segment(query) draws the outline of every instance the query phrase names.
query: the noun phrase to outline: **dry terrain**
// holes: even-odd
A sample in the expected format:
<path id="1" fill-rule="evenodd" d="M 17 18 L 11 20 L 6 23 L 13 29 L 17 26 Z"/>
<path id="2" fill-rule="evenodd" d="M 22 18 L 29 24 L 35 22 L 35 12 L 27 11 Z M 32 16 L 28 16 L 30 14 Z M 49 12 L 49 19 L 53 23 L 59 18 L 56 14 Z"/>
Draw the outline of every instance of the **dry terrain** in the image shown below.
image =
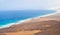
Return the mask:
<path id="1" fill-rule="evenodd" d="M 0 35 L 60 35 L 60 14 L 59 16 L 60 13 L 57 14 L 45 17 L 38 18 L 34 19 L 34 18 L 31 20 L 26 21 L 20 24 L 12 25 L 12 26 L 0 29 Z"/>

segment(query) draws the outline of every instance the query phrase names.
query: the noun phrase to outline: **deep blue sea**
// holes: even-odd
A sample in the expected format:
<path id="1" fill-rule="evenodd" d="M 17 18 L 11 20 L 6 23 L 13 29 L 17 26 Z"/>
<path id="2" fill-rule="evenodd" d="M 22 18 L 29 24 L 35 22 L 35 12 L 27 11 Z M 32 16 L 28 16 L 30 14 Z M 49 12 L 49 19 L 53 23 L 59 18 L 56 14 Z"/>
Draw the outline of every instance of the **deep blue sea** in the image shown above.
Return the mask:
<path id="1" fill-rule="evenodd" d="M 15 22 L 29 18 L 36 17 L 36 16 L 40 16 L 52 13 L 56 12 L 52 10 L 16 10 L 14 11 L 0 11 L 0 26 L 4 25 Z"/>

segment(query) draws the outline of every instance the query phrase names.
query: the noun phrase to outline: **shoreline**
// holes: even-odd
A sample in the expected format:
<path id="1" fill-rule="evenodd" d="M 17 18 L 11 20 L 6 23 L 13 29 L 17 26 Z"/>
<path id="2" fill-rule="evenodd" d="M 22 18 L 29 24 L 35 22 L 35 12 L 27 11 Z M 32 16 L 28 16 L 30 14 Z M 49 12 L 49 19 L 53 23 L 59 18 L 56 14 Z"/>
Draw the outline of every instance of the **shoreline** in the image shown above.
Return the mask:
<path id="1" fill-rule="evenodd" d="M 1 27 L 0 28 L 0 29 L 12 26 L 13 25 L 20 24 L 26 21 L 31 20 L 32 20 L 32 18 L 35 18 L 33 19 L 37 18 L 45 17 L 53 15 L 58 13 L 60 12 L 56 12 L 54 13 L 48 14 L 40 16 L 35 17 L 29 18 L 22 20 L 12 23 L 4 25 Z"/>

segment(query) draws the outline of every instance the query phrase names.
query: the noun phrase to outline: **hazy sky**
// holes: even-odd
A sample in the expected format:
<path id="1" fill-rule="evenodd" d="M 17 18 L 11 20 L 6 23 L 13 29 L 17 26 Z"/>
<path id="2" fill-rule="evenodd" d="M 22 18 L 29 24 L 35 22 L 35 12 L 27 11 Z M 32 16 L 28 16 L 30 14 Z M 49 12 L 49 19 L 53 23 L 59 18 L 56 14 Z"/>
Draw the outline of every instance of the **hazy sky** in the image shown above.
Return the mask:
<path id="1" fill-rule="evenodd" d="M 55 9 L 60 7 L 60 0 L 0 0 L 0 10 L 32 10 L 45 9 Z"/>

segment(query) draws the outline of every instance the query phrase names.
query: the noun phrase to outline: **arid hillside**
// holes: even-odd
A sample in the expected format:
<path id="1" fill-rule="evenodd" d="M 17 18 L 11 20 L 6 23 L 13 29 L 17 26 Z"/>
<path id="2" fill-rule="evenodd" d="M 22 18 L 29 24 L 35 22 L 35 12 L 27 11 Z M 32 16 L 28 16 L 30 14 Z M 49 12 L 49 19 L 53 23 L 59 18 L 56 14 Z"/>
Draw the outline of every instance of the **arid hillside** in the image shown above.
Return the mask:
<path id="1" fill-rule="evenodd" d="M 26 21 L 20 24 L 13 25 L 9 27 L 0 29 L 0 35 L 60 35 L 60 19 L 59 21 L 60 17 L 59 14 L 54 15 L 49 16 L 42 18 L 44 17 L 40 18 L 34 19 Z M 58 18 L 57 19 L 57 17 L 58 17 Z"/>
<path id="2" fill-rule="evenodd" d="M 11 34 L 12 35 L 13 34 L 14 35 L 14 34 L 21 34 L 21 33 L 24 33 L 22 34 L 23 35 L 23 34 L 28 34 L 29 33 L 29 34 L 34 34 L 34 35 L 60 35 L 60 21 L 56 21 L 57 20 L 41 21 L 41 22 L 35 22 L 35 23 L 24 23 L 16 26 L 12 26 L 8 28 L 0 29 L 0 32 L 1 34 L 3 33 L 7 35 L 8 34 L 9 35 Z M 27 33 L 26 31 L 28 31 Z M 33 32 L 34 30 L 35 32 Z M 13 33 L 15 33 L 13 34 Z M 37 31 L 37 32 L 36 31 Z M 31 33 L 32 32 L 32 33 Z M 36 33 L 35 32 L 36 32 Z"/>

